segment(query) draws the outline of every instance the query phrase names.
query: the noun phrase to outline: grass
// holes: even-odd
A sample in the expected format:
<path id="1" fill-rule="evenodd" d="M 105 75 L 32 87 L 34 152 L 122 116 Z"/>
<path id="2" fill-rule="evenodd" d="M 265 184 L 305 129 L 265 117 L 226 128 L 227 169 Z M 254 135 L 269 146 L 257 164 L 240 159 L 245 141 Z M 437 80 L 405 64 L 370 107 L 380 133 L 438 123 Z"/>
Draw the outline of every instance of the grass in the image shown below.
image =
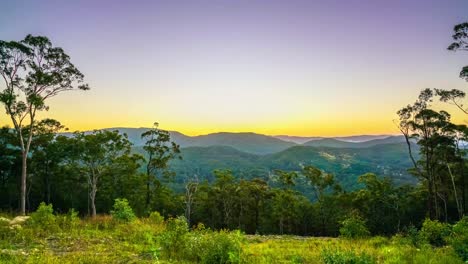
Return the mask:
<path id="1" fill-rule="evenodd" d="M 47 218 L 48 226 L 41 226 L 40 221 L 28 221 L 20 227 L 0 226 L 0 263 L 170 263 L 323 263 L 328 264 L 367 263 L 464 263 L 450 246 L 434 248 L 429 245 L 415 247 L 408 238 L 398 235 L 391 238 L 379 237 L 356 239 L 283 236 L 242 235 L 238 232 L 220 231 L 211 231 L 201 226 L 189 232 L 182 218 L 173 219 L 164 222 L 143 218 L 127 222 L 117 221 L 110 216 L 99 216 L 94 219 L 81 219 L 63 216 L 55 216 L 55 218 Z"/>

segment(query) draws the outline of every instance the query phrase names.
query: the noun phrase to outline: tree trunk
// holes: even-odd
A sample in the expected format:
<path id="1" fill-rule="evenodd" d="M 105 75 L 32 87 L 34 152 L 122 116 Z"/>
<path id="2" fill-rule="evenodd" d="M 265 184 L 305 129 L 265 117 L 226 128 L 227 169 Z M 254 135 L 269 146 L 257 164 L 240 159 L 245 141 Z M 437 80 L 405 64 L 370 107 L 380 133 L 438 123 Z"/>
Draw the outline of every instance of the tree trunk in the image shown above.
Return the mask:
<path id="1" fill-rule="evenodd" d="M 24 151 L 22 153 L 22 162 L 21 181 L 21 185 L 20 210 L 20 214 L 22 215 L 26 215 L 26 189 L 27 169 L 27 153 L 28 152 Z"/>
<path id="2" fill-rule="evenodd" d="M 148 212 L 149 214 L 150 201 L 151 197 L 150 196 L 151 189 L 150 191 L 150 177 L 152 177 L 148 174 L 147 173 L 147 177 L 146 192 L 146 203 L 145 205 L 146 209 Z"/>
<path id="3" fill-rule="evenodd" d="M 96 216 L 96 210 L 95 201 L 97 190 L 98 177 L 99 173 L 94 170 L 96 169 L 92 168 L 90 178 L 88 179 L 89 183 L 89 185 L 91 188 L 90 193 L 89 191 L 89 196 L 91 204 L 91 214 L 92 218 L 95 218 Z"/>
<path id="4" fill-rule="evenodd" d="M 259 218 L 259 205 L 258 198 L 256 202 L 255 213 L 255 234 L 259 233 L 258 232 Z"/>
<path id="5" fill-rule="evenodd" d="M 427 182 L 428 186 L 428 198 L 427 203 L 428 205 L 429 217 L 431 220 L 435 220 L 436 218 L 434 211 L 433 202 L 433 190 L 431 181 L 428 180 Z"/>
<path id="6" fill-rule="evenodd" d="M 92 188 L 90 195 L 91 205 L 91 210 L 92 218 L 95 218 L 96 216 L 96 212 L 95 199 L 97 190 L 97 186 L 94 184 L 93 183 Z"/>
<path id="7" fill-rule="evenodd" d="M 449 174 L 451 178 L 454 195 L 455 200 L 456 202 L 457 210 L 459 215 L 459 219 L 461 219 L 463 216 L 463 210 L 460 204 L 459 197 L 458 199 L 457 189 L 455 183 L 454 174 L 453 176 L 452 172 L 450 168 L 450 166 L 447 162 L 447 166 Z"/>

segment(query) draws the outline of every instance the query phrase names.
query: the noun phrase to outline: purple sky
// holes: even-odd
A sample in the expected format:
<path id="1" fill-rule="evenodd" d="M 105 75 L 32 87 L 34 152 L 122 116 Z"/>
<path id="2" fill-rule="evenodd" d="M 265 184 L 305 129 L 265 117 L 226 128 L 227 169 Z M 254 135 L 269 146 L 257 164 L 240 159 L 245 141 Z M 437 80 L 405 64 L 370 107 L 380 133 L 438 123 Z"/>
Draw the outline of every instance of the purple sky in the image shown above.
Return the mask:
<path id="1" fill-rule="evenodd" d="M 466 83 L 456 77 L 462 65 L 468 64 L 468 54 L 447 52 L 453 25 L 468 20 L 468 0 L 419 0 L 267 1 L 96 1 L 2 0 L 0 8 L 0 40 L 21 39 L 28 33 L 48 36 L 56 45 L 61 46 L 71 55 L 74 62 L 85 74 L 93 90 L 86 93 L 61 95 L 52 101 L 50 114 L 73 129 L 84 129 L 114 126 L 148 126 L 157 120 L 166 128 L 193 134 L 221 131 L 252 131 L 270 134 L 323 135 L 341 135 L 367 133 L 391 133 L 395 131 L 392 120 L 396 111 L 402 106 L 413 101 L 419 90 L 428 87 L 453 88 L 466 88 Z"/>

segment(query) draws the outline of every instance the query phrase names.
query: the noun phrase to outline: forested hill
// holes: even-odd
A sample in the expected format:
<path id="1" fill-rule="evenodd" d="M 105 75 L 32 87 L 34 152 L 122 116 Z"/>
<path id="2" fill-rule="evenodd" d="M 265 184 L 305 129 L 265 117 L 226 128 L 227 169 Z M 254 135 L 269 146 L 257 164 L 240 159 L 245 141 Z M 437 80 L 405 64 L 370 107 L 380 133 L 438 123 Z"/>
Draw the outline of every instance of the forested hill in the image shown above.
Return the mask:
<path id="1" fill-rule="evenodd" d="M 296 145 L 296 143 L 284 141 L 277 138 L 265 135 L 248 132 L 244 133 L 234 133 L 222 132 L 196 136 L 188 136 L 176 131 L 170 131 L 171 139 L 183 148 L 192 147 L 228 146 L 232 147 L 240 151 L 256 154 L 267 154 L 279 152 L 288 148 Z M 144 141 L 141 138 L 141 134 L 149 128 L 109 128 L 105 130 L 117 130 L 122 133 L 126 133 L 130 141 L 137 147 L 144 145 Z"/>
<path id="2" fill-rule="evenodd" d="M 252 133 L 217 133 L 191 137 L 171 130 L 171 139 L 181 146 L 183 160 L 175 160 L 171 162 L 170 167 L 176 174 L 176 183 L 182 183 L 188 178 L 193 178 L 195 174 L 201 180 L 213 180 L 213 171 L 217 169 L 230 169 L 237 177 L 249 179 L 257 177 L 267 179 L 274 170 L 299 171 L 303 165 L 312 165 L 335 175 L 345 189 L 354 189 L 357 185 L 357 176 L 370 172 L 385 176 L 390 176 L 396 183 L 410 183 L 415 182 L 415 178 L 408 173 L 407 169 L 412 167 L 407 151 L 407 147 L 402 136 L 361 136 L 337 139 L 333 138 L 323 138 L 310 140 L 302 144 L 286 141 L 270 136 Z M 134 145 L 133 149 L 138 153 L 145 154 L 142 148 L 144 143 L 140 136 L 147 128 L 110 128 L 107 130 L 118 130 L 122 133 L 126 133 L 129 139 Z M 360 142 L 343 140 L 365 140 Z"/>
<path id="3" fill-rule="evenodd" d="M 171 162 L 170 167 L 176 174 L 176 183 L 182 183 L 188 178 L 193 178 L 195 174 L 201 180 L 213 180 L 213 171 L 217 169 L 229 169 L 233 171 L 234 175 L 240 178 L 250 179 L 256 177 L 263 178 L 267 180 L 273 171 L 279 169 L 289 171 L 299 171 L 303 165 L 312 165 L 335 175 L 345 189 L 351 190 L 357 187 L 357 179 L 360 175 L 371 172 L 384 176 L 389 176 L 397 183 L 415 183 L 415 178 L 408 173 L 407 169 L 411 167 L 411 162 L 408 156 L 406 145 L 402 143 L 395 143 L 372 146 L 367 148 L 343 148 L 323 147 L 295 146 L 274 154 L 264 155 L 259 155 L 243 152 L 229 146 L 192 147 L 182 148 L 182 160 L 175 160 Z M 135 151 L 143 154 L 142 147 L 134 147 Z"/>

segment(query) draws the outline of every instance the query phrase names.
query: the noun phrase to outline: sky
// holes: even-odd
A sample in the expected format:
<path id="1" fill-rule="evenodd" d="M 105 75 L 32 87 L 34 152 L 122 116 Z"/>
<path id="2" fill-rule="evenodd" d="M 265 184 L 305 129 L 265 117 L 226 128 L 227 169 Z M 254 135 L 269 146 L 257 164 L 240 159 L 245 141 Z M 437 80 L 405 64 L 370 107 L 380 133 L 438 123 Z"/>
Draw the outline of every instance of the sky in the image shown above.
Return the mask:
<path id="1" fill-rule="evenodd" d="M 149 127 L 157 120 L 163 129 L 176 130 L 189 135 L 196 135 L 217 132 L 254 132 L 272 135 L 283 134 L 301 136 L 339 136 L 363 134 L 391 134 L 399 132 L 394 123 L 397 110 L 414 101 L 422 88 L 467 89 L 468 83 L 457 77 L 461 67 L 468 64 L 468 53 L 447 51 L 454 25 L 468 20 L 468 0 L 348 0 L 298 1 L 254 0 L 126 1 L 0 0 L 0 40 L 20 40 L 28 34 L 47 36 L 70 55 L 73 62 L 83 73 L 92 90 L 62 93 L 49 101 L 50 110 L 41 116 L 57 119 L 72 130 L 85 130 L 111 127 Z M 465 118 L 456 109 L 449 108 L 456 122 L 464 122 Z M 0 124 L 7 124 L 7 117 L 0 113 Z"/>

